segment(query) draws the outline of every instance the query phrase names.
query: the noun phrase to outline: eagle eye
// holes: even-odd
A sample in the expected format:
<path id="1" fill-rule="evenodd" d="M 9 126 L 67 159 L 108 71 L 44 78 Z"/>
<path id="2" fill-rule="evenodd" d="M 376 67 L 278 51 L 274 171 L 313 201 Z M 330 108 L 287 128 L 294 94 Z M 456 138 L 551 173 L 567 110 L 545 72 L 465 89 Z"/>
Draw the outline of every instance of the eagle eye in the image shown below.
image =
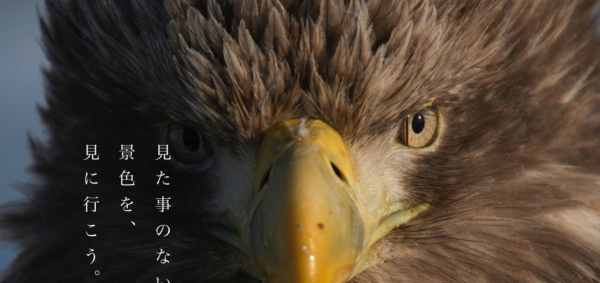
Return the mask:
<path id="1" fill-rule="evenodd" d="M 429 107 L 418 112 L 412 115 L 405 116 L 401 121 L 399 130 L 395 141 L 407 147 L 418 148 L 426 147 L 431 144 L 435 139 L 437 135 L 439 121 L 437 112 L 435 107 Z"/>
<path id="2" fill-rule="evenodd" d="M 184 163 L 198 163 L 207 157 L 207 147 L 203 135 L 196 129 L 192 127 L 178 124 L 174 124 L 169 129 L 169 143 L 172 148 L 172 153 L 175 158 Z"/>
<path id="3" fill-rule="evenodd" d="M 182 135 L 182 141 L 184 145 L 189 151 L 194 152 L 198 151 L 201 143 L 201 139 L 199 134 L 195 129 L 191 128 L 188 127 L 183 130 Z"/>

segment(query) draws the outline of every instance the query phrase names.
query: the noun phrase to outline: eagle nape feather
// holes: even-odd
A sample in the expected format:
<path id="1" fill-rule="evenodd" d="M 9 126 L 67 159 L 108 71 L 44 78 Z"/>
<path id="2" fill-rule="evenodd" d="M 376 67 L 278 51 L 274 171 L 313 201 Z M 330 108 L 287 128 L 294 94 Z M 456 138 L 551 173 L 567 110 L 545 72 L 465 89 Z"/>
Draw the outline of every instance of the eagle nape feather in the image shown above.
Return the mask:
<path id="1" fill-rule="evenodd" d="M 26 185 L 27 200 L 2 207 L 0 214 L 1 239 L 17 244 L 22 251 L 2 276 L 2 282 L 358 282 L 600 282 L 600 44 L 596 21 L 598 1 L 362 0 L 203 0 L 125 1 L 46 0 L 47 14 L 41 19 L 42 43 L 50 64 L 44 70 L 47 106 L 39 109 L 49 135 L 48 141 L 30 140 L 35 182 Z M 129 171 L 136 180 L 133 186 L 123 186 L 118 177 Z M 92 197 L 99 199 L 95 212 L 87 211 L 83 201 Z M 85 158 L 88 145 L 96 145 L 98 160 Z M 122 159 L 123 145 L 133 145 L 133 159 Z M 171 209 L 157 209 L 157 198 L 169 198 Z M 168 145 L 170 159 L 157 157 L 161 145 Z M 159 225 L 169 225 L 169 236 L 157 235 Z M 123 198 L 133 201 L 130 211 L 123 209 Z"/>

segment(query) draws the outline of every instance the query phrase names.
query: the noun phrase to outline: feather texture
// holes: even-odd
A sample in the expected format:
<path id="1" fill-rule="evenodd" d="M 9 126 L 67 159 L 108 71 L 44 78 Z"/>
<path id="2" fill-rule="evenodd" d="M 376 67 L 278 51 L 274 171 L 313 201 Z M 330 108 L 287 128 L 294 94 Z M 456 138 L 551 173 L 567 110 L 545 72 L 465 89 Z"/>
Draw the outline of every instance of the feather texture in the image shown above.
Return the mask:
<path id="1" fill-rule="evenodd" d="M 5 239 L 19 244 L 24 250 L 4 275 L 4 282 L 153 282 L 155 277 L 167 277 L 173 282 L 255 282 L 241 271 L 247 262 L 243 253 L 211 237 L 198 223 L 222 210 L 222 185 L 239 194 L 252 177 L 240 172 L 239 179 L 223 182 L 222 168 L 252 172 L 257 147 L 269 127 L 287 119 L 304 117 L 326 121 L 343 136 L 357 162 L 357 175 L 365 182 L 383 176 L 396 184 L 388 193 L 390 198 L 432 202 L 429 212 L 398 228 L 376 244 L 376 250 L 388 260 L 357 275 L 354 282 L 600 282 L 600 109 L 598 56 L 600 49 L 594 20 L 596 1 L 360 0 L 215 0 L 121 1 L 47 0 L 48 15 L 42 22 L 43 42 L 50 65 L 45 71 L 48 107 L 40 110 L 49 132 L 48 142 L 31 141 L 37 183 L 26 185 L 28 201 L 4 207 L 0 225 Z M 173 120 L 199 127 L 216 153 L 196 167 L 154 160 L 157 144 L 164 142 L 164 131 Z M 438 146 L 428 152 L 391 149 L 400 119 L 432 101 L 443 115 L 443 129 Z M 101 209 L 95 214 L 84 214 L 80 203 L 88 195 L 99 196 Z M 162 215 L 153 207 L 155 197 L 170 195 L 177 206 Z M 135 172 L 136 188 L 118 187 L 118 176 L 123 169 Z M 135 144 L 135 161 L 118 161 L 119 144 Z M 101 161 L 83 161 L 85 144 L 98 144 Z M 95 247 L 102 277 L 96 277 L 84 253 Z M 169 265 L 158 265 L 154 260 L 160 247 L 177 256 Z M 161 169 L 172 177 L 168 192 L 152 183 Z M 158 239 L 153 231 L 156 225 L 167 223 L 173 228 L 172 238 Z M 125 195 L 136 200 L 133 213 L 125 216 L 118 203 Z M 85 172 L 98 172 L 98 187 L 85 186 L 82 181 Z M 100 240 L 85 238 L 86 224 L 97 224 Z"/>

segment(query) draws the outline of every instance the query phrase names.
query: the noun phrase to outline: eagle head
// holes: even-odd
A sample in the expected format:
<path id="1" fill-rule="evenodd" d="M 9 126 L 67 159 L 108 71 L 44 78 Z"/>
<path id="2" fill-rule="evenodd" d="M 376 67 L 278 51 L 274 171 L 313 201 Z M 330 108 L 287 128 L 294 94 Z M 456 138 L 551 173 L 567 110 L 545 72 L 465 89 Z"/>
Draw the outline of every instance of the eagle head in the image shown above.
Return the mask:
<path id="1" fill-rule="evenodd" d="M 27 201 L 4 208 L 0 224 L 6 240 L 19 244 L 23 251 L 4 274 L 5 282 L 322 282 L 570 282 L 600 281 L 600 45 L 593 16 L 596 1 L 362 0 L 210 0 L 120 1 L 46 0 L 47 16 L 42 20 L 43 42 L 50 65 L 44 69 L 47 105 L 40 110 L 49 132 L 48 141 L 31 140 L 36 181 L 29 185 Z M 124 186 L 118 181 L 123 172 L 130 172 L 136 185 Z M 84 210 L 83 201 L 92 197 L 98 199 L 96 212 Z M 133 145 L 133 159 L 121 159 L 121 145 Z M 98 160 L 84 158 L 88 145 L 95 145 Z M 170 200 L 168 209 L 157 209 L 157 199 Z M 124 197 L 133 202 L 128 212 L 120 205 Z M 157 159 L 161 145 L 170 151 Z M 156 228 L 169 226 L 167 237 Z M 90 265 L 90 249 L 96 260 Z M 89 173 L 96 184 L 87 183 Z"/>

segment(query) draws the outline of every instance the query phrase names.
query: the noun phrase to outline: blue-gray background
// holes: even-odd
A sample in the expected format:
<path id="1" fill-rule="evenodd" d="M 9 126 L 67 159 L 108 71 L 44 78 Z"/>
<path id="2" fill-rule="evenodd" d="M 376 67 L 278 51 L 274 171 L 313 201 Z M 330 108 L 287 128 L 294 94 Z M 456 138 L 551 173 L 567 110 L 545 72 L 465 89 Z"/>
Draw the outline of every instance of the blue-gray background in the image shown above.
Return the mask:
<path id="1" fill-rule="evenodd" d="M 0 155 L 0 205 L 23 198 L 21 194 L 13 188 L 15 183 L 30 181 L 31 177 L 25 170 L 33 162 L 28 150 L 27 139 L 28 132 L 37 137 L 45 139 L 43 126 L 36 109 L 37 104 L 44 105 L 44 94 L 41 67 L 47 65 L 40 44 L 40 31 L 37 18 L 38 10 L 44 11 L 43 0 L 0 0 Z M 16 247 L 0 242 L 0 272 L 2 272 L 15 257 L 18 251 Z"/>

